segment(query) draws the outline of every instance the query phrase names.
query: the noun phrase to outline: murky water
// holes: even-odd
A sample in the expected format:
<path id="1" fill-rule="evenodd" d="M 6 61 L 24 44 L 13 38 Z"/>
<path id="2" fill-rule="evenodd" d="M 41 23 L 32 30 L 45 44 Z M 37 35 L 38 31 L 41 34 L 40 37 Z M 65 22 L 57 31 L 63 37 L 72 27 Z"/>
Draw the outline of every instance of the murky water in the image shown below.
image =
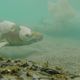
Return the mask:
<path id="1" fill-rule="evenodd" d="M 76 71 L 76 70 L 79 71 L 80 61 L 80 4 L 79 6 L 80 1 L 78 0 L 18 0 L 1 0 L 0 3 L 0 20 L 9 20 L 17 23 L 18 24 L 26 25 L 30 25 L 30 28 L 35 31 L 41 32 L 44 36 L 44 37 L 43 41 L 35 43 L 31 45 L 25 46 L 15 47 L 2 47 L 0 50 L 0 54 L 6 57 L 15 58 L 22 58 L 26 57 L 32 60 L 38 61 L 40 62 L 44 61 L 43 62 L 47 60 L 52 64 L 60 65 Z"/>

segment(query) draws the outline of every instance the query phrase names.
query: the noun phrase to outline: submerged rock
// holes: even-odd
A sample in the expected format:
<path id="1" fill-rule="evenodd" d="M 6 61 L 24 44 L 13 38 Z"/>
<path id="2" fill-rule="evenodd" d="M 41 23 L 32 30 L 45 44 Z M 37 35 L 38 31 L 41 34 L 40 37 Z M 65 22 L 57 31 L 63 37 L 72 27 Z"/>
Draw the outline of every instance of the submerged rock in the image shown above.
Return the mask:
<path id="1" fill-rule="evenodd" d="M 0 67 L 0 80 L 3 80 L 1 79 L 6 80 L 68 80 L 72 79 L 73 80 L 74 79 L 75 80 L 79 79 L 80 76 L 75 74 L 74 75 L 70 73 L 66 73 L 61 67 L 56 67 L 55 65 L 55 68 L 52 68 L 51 65 L 45 66 L 41 66 L 44 64 L 40 65 L 39 64 L 32 61 L 29 61 L 25 59 L 17 59 L 19 60 L 15 59 L 17 60 L 7 59 L 3 59 L 1 56 Z"/>

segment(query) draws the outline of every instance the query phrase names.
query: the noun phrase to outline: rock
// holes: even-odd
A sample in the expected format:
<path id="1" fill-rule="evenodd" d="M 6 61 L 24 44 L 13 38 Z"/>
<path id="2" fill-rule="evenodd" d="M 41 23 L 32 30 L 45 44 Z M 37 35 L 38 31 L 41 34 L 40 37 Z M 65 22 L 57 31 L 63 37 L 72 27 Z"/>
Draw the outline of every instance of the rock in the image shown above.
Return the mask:
<path id="1" fill-rule="evenodd" d="M 43 72 L 47 73 L 51 75 L 60 74 L 57 70 L 55 70 L 47 68 L 41 68 L 40 70 Z"/>
<path id="2" fill-rule="evenodd" d="M 59 70 L 59 66 L 57 69 L 50 66 L 51 65 L 45 66 L 39 65 L 39 64 L 32 61 L 29 61 L 25 59 L 17 59 L 19 60 L 15 59 L 17 60 L 9 59 L 4 59 L 4 61 L 2 57 L 1 59 L 0 64 L 0 77 L 4 80 L 4 77 L 6 77 L 7 80 L 9 80 L 8 77 L 5 76 L 5 75 L 9 76 L 13 76 L 13 77 L 17 79 L 15 80 L 23 80 L 27 78 L 27 80 L 71 80 L 71 78 L 74 80 L 80 80 L 79 75 L 78 77 L 75 73 L 75 75 L 71 74 L 70 76 L 70 74 L 66 74 L 64 70 L 60 69 Z"/>

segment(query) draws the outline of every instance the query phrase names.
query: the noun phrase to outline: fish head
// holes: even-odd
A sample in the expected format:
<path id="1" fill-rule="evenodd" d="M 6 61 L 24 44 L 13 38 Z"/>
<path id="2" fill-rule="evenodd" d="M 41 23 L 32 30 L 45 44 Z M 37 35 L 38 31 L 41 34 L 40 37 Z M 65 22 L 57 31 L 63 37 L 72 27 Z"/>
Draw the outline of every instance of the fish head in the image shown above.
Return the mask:
<path id="1" fill-rule="evenodd" d="M 26 36 L 23 41 L 24 44 L 27 45 L 40 41 L 43 39 L 43 34 L 39 32 L 32 32 L 32 34 L 30 35 L 24 35 Z"/>
<path id="2" fill-rule="evenodd" d="M 22 41 L 26 44 L 31 44 L 35 42 L 41 41 L 43 39 L 43 35 L 39 32 L 33 31 L 28 27 L 24 26 L 20 26 L 19 36 Z"/>

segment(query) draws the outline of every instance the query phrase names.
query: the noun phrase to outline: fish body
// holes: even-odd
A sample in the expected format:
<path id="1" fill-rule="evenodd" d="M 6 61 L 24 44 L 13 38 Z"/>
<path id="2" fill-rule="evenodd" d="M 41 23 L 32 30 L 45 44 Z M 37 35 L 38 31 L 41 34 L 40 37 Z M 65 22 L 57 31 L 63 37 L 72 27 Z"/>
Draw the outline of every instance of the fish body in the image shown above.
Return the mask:
<path id="1" fill-rule="evenodd" d="M 12 28 L 11 29 L 7 29 L 7 30 L 8 31 L 4 31 L 6 30 L 4 27 L 3 30 L 5 33 L 2 33 L 0 37 L 0 47 L 5 46 L 22 46 L 31 44 L 39 41 L 42 40 L 43 37 L 41 33 L 32 31 L 31 29 L 25 26 L 15 26 L 17 27 L 13 27 L 13 31 Z M 12 26 L 11 23 L 10 26 Z M 9 25 L 9 23 L 7 24 Z M 10 28 L 10 27 L 9 27 L 9 28 Z"/>

